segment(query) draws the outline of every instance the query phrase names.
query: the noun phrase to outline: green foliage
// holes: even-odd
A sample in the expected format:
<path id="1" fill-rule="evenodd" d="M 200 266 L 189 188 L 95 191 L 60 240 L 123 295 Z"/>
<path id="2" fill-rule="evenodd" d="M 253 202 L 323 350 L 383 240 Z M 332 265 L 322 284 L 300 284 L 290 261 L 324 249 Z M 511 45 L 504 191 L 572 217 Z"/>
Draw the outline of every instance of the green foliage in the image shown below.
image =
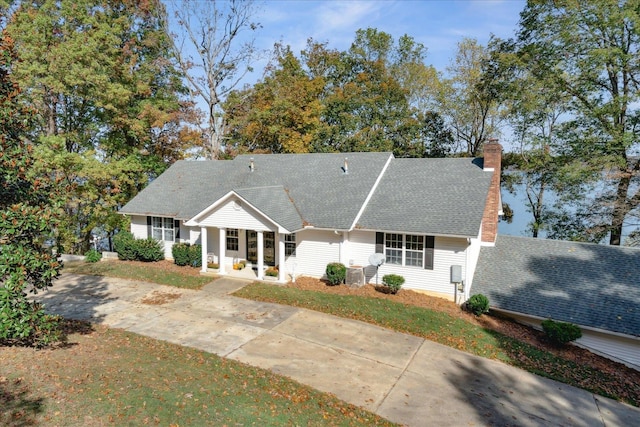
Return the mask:
<path id="1" fill-rule="evenodd" d="M 405 281 L 404 277 L 399 275 L 393 274 L 387 274 L 382 277 L 382 281 L 383 285 L 387 287 L 391 294 L 396 294 L 401 288 Z"/>
<path id="2" fill-rule="evenodd" d="M 439 110 L 452 126 L 457 139 L 456 144 L 463 146 L 464 153 L 468 156 L 477 156 L 481 154 L 483 146 L 486 140 L 499 132 L 498 124 L 501 118 L 497 96 L 491 90 L 491 86 L 486 84 L 488 80 L 483 78 L 483 65 L 488 55 L 487 49 L 472 38 L 463 38 L 457 45 L 458 50 L 451 64 L 447 69 L 450 78 L 442 81 L 438 95 Z"/>
<path id="3" fill-rule="evenodd" d="M 64 335 L 60 327 L 61 317 L 46 314 L 41 304 L 28 301 L 23 293 L 0 287 L 0 345 L 17 345 L 38 347 L 44 347 L 64 339 Z"/>
<path id="4" fill-rule="evenodd" d="M 197 244 L 192 245 L 188 243 L 175 243 L 172 248 L 172 253 L 175 265 L 184 266 L 201 267 L 202 263 L 201 245 Z"/>
<path id="5" fill-rule="evenodd" d="M 190 265 L 190 243 L 175 243 L 172 248 L 172 255 L 174 259 L 174 263 L 179 266 L 183 266 Z"/>
<path id="6" fill-rule="evenodd" d="M 528 2 L 521 15 L 520 26 L 511 58 L 516 58 L 505 68 L 514 70 L 515 84 L 525 89 L 529 97 L 518 96 L 516 100 L 523 108 L 520 123 L 546 130 L 537 134 L 557 161 L 552 180 L 557 202 L 553 207 L 552 217 L 546 221 L 550 237 L 599 242 L 609 237 L 609 244 L 620 245 L 623 225 L 636 216 L 640 205 L 640 192 L 635 184 L 640 174 L 640 159 L 636 154 L 640 146 L 640 129 L 637 125 L 640 112 L 640 70 L 635 64 L 640 44 L 640 9 L 635 1 L 592 0 L 588 2 Z M 535 169 L 540 177 L 549 165 L 534 162 Z M 545 120 L 553 125 L 539 128 Z M 532 94 L 540 94 L 530 102 Z"/>
<path id="7" fill-rule="evenodd" d="M 36 293 L 51 286 L 60 273 L 61 263 L 46 250 L 43 243 L 53 238 L 55 228 L 59 226 L 60 209 L 49 201 L 56 196 L 57 187 L 50 179 L 51 175 L 30 175 L 34 162 L 32 145 L 25 141 L 32 122 L 31 111 L 22 105 L 20 87 L 14 81 L 11 72 L 17 59 L 12 40 L 3 32 L 0 37 L 0 339 L 3 343 L 42 346 L 63 338 L 57 328 L 58 318 L 44 314 L 41 304 L 27 300 L 27 292 Z"/>
<path id="8" fill-rule="evenodd" d="M 153 262 L 163 260 L 164 256 L 163 243 L 150 237 L 146 239 L 135 239 L 135 248 L 138 260 L 146 262 Z"/>
<path id="9" fill-rule="evenodd" d="M 152 178 L 160 173 L 172 162 L 184 156 L 184 147 L 192 142 L 194 135 L 186 130 L 183 124 L 192 121 L 190 106 L 180 101 L 186 91 L 170 57 L 170 40 L 164 26 L 163 17 L 166 12 L 161 2 L 112 2 L 43 0 L 36 2 L 25 2 L 12 9 L 6 20 L 6 32 L 20 47 L 21 60 L 13 66 L 16 79 L 25 90 L 25 103 L 36 112 L 34 126 L 29 139 L 33 141 L 35 161 L 32 168 L 33 173 L 52 175 L 56 180 L 58 192 L 50 195 L 65 205 L 66 213 L 55 237 L 59 252 L 84 253 L 89 249 L 92 229 L 101 228 L 109 233 L 125 227 L 126 219 L 116 211 L 129 200 Z"/>
<path id="10" fill-rule="evenodd" d="M 202 248 L 200 244 L 195 244 L 190 246 L 189 251 L 189 265 L 193 267 L 201 267 L 202 265 Z"/>
<path id="11" fill-rule="evenodd" d="M 466 303 L 467 309 L 477 316 L 489 312 L 489 299 L 485 295 L 481 294 L 473 294 Z"/>
<path id="12" fill-rule="evenodd" d="M 346 278 L 346 266 L 341 263 L 329 263 L 326 267 L 325 273 L 328 281 L 330 285 L 338 285 L 344 282 Z"/>
<path id="13" fill-rule="evenodd" d="M 85 261 L 88 262 L 93 263 L 97 262 L 101 260 L 102 256 L 101 252 L 98 251 L 94 249 L 92 249 L 85 253 Z"/>
<path id="14" fill-rule="evenodd" d="M 231 93 L 225 104 L 229 119 L 231 138 L 236 144 L 233 149 L 238 152 L 260 150 L 279 153 L 304 152 L 393 151 L 397 157 L 434 157 L 449 154 L 453 147 L 453 135 L 430 100 L 438 79 L 436 70 L 423 64 L 427 49 L 408 36 L 404 36 L 396 43 L 390 35 L 372 28 L 356 31 L 355 40 L 348 50 L 342 52 L 328 48 L 325 44 L 309 40 L 306 49 L 297 57 L 290 49 L 279 44 L 275 45 L 275 56 L 263 80 L 244 90 Z"/>
<path id="15" fill-rule="evenodd" d="M 126 231 L 122 231 L 114 236 L 113 241 L 114 249 L 117 253 L 119 259 L 124 260 L 137 260 L 137 249 L 135 240 L 136 240 L 132 233 Z"/>
<path id="16" fill-rule="evenodd" d="M 113 237 L 114 249 L 118 254 L 118 258 L 122 260 L 138 260 L 147 262 L 158 261 L 164 259 L 164 252 L 162 242 L 151 238 L 141 239 L 137 239 L 129 232 L 122 231 Z"/>
<path id="17" fill-rule="evenodd" d="M 546 320 L 542 321 L 541 325 L 545 333 L 550 340 L 557 344 L 565 344 L 578 339 L 583 336 L 579 327 L 571 323 L 553 321 L 551 318 Z"/>

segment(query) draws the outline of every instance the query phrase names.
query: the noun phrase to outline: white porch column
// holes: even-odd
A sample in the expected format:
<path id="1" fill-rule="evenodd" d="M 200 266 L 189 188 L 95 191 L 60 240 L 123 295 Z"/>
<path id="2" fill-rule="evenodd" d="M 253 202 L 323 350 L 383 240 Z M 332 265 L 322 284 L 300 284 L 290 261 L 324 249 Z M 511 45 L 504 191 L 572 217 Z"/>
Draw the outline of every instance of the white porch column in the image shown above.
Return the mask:
<path id="1" fill-rule="evenodd" d="M 264 258 L 264 246 L 263 231 L 257 231 L 257 280 L 263 280 Z"/>
<path id="2" fill-rule="evenodd" d="M 226 256 L 225 252 L 226 248 L 226 228 L 219 228 L 219 263 L 218 261 L 219 267 L 219 274 L 226 274 L 225 265 L 225 260 Z"/>
<path id="3" fill-rule="evenodd" d="M 201 272 L 207 272 L 207 255 L 208 251 L 207 244 L 207 228 L 205 227 L 201 227 L 200 239 L 201 241 L 201 262 L 202 260 Z"/>
<path id="4" fill-rule="evenodd" d="M 284 234 L 281 233 L 277 233 L 277 242 L 278 246 L 277 256 L 279 268 L 278 279 L 279 282 L 284 283 L 286 282 L 286 276 L 285 253 L 285 249 Z"/>

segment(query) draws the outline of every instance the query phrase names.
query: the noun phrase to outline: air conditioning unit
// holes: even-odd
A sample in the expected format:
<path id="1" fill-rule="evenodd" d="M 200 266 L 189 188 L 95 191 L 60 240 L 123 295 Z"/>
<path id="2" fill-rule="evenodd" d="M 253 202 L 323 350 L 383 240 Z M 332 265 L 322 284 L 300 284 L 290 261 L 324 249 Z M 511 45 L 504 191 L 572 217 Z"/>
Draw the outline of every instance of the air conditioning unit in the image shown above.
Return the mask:
<path id="1" fill-rule="evenodd" d="M 351 287 L 360 287 L 364 285 L 365 279 L 364 270 L 362 266 L 347 266 L 345 284 Z"/>

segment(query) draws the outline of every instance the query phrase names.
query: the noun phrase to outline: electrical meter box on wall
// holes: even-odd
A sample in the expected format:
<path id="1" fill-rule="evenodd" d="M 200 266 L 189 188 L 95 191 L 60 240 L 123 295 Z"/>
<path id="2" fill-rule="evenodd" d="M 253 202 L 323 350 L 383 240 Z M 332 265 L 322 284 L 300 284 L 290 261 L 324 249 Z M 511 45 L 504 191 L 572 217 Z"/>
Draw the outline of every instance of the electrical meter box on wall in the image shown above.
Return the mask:
<path id="1" fill-rule="evenodd" d="M 451 268 L 451 283 L 461 283 L 462 281 L 462 267 L 459 265 L 452 265 Z"/>

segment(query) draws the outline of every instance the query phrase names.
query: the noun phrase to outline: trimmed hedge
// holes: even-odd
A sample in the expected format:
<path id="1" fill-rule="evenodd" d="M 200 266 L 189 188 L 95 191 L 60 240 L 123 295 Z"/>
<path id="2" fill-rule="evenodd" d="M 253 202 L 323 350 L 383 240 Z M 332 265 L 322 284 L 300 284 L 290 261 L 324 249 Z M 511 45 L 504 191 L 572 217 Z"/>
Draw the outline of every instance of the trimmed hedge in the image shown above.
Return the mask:
<path id="1" fill-rule="evenodd" d="M 542 321 L 541 325 L 545 333 L 550 340 L 557 344 L 565 344 L 582 337 L 582 333 L 579 327 L 571 323 L 561 322 L 557 322 L 550 319 Z"/>
<path id="2" fill-rule="evenodd" d="M 402 276 L 394 274 L 388 274 L 383 276 L 382 281 L 383 285 L 389 289 L 389 293 L 393 294 L 397 294 L 397 293 L 405 282 L 405 278 Z"/>
<path id="3" fill-rule="evenodd" d="M 164 259 L 163 243 L 150 237 L 146 239 L 137 239 L 135 242 L 138 260 L 146 262 L 150 262 L 159 261 Z"/>
<path id="4" fill-rule="evenodd" d="M 175 265 L 184 266 L 201 267 L 202 263 L 201 245 L 197 244 L 192 245 L 188 243 L 175 243 L 172 248 L 172 253 Z"/>
<path id="5" fill-rule="evenodd" d="M 473 313 L 477 316 L 479 316 L 484 313 L 489 313 L 489 299 L 485 295 L 481 294 L 476 294 L 471 296 L 467 302 L 467 308 Z"/>
<path id="6" fill-rule="evenodd" d="M 136 260 L 148 262 L 159 261 L 164 259 L 163 243 L 152 238 L 141 239 L 137 239 L 129 232 L 119 232 L 114 238 L 114 248 L 117 253 L 120 260 Z"/>
<path id="7" fill-rule="evenodd" d="M 341 263 L 329 263 L 326 268 L 325 272 L 330 285 L 338 285 L 344 282 L 346 278 L 346 266 Z"/>
<path id="8" fill-rule="evenodd" d="M 114 249 L 117 253 L 120 260 L 137 260 L 137 253 L 136 240 L 132 233 L 124 231 L 121 231 L 113 237 L 113 241 Z"/>

